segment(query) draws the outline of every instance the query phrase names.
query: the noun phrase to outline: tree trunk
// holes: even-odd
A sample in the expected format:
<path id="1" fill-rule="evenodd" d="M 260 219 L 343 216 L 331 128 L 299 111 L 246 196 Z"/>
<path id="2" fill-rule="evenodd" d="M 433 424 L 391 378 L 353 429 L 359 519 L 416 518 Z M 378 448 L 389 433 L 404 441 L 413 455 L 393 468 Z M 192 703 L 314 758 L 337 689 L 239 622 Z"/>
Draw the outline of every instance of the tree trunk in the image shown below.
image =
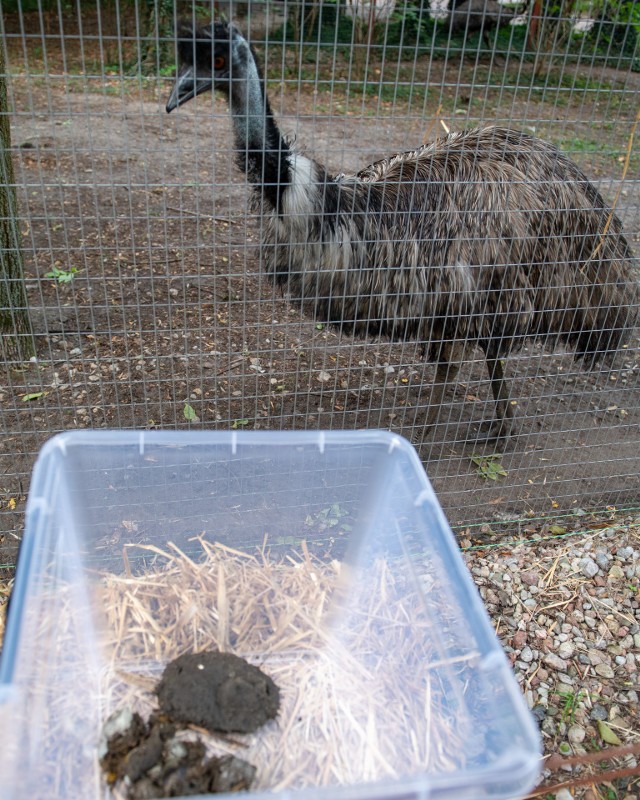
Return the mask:
<path id="1" fill-rule="evenodd" d="M 35 353 L 34 341 L 28 309 L 24 280 L 22 255 L 20 247 L 20 233 L 17 215 L 17 205 L 14 172 L 10 149 L 10 134 L 3 48 L 0 43 L 0 338 L 1 343 L 0 354 L 6 360 L 26 360 Z"/>
<path id="2" fill-rule="evenodd" d="M 174 17 L 174 9 L 173 0 L 145 0 L 141 8 L 147 7 L 146 29 L 141 32 L 143 38 L 141 44 L 140 57 L 132 70 L 135 75 L 139 70 L 142 75 L 156 75 L 161 68 L 167 65 L 173 57 Z"/>

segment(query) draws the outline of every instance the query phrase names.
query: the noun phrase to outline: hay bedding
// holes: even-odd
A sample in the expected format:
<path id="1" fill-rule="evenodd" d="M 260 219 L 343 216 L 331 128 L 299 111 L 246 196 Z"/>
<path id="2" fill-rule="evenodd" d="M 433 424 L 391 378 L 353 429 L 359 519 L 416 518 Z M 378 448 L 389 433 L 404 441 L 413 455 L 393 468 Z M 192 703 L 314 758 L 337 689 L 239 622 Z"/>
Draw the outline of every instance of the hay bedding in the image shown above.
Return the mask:
<path id="1" fill-rule="evenodd" d="M 170 543 L 164 551 L 152 546 L 136 546 L 165 564 L 135 575 L 129 565 L 134 550 L 124 548 L 125 573 L 101 575 L 98 588 L 107 623 L 100 637 L 110 661 L 102 669 L 98 695 L 100 720 L 126 705 L 146 718 L 158 707 L 154 689 L 166 663 L 182 654 L 216 649 L 242 656 L 268 674 L 280 688 L 280 709 L 278 717 L 253 734 L 214 735 L 197 729 L 210 755 L 235 755 L 258 768 L 252 790 L 344 785 L 409 776 L 419 772 L 441 773 L 459 769 L 466 734 L 453 705 L 448 703 L 439 677 L 441 668 L 463 686 L 471 655 L 444 661 L 436 646 L 423 592 L 402 566 L 380 559 L 367 568 L 357 583 L 361 591 L 350 590 L 346 566 L 338 562 L 323 563 L 310 555 L 303 542 L 299 553 L 276 559 L 264 548 L 251 555 L 199 538 L 200 556 L 192 558 Z M 73 771 L 57 738 L 54 749 L 59 771 Z M 97 767 L 88 783 L 99 789 L 98 796 L 111 796 Z"/>

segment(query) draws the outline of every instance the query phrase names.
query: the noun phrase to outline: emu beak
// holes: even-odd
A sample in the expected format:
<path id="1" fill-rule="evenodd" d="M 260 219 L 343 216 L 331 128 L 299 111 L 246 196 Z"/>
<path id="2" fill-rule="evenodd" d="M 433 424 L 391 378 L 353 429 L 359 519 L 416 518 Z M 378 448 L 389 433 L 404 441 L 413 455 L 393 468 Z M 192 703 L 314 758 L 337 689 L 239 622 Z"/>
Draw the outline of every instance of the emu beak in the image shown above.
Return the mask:
<path id="1" fill-rule="evenodd" d="M 189 65 L 181 68 L 178 74 L 176 83 L 172 91 L 166 106 L 167 114 L 179 106 L 185 103 L 199 94 L 212 89 L 213 85 L 213 76 L 197 76 L 193 65 Z"/>

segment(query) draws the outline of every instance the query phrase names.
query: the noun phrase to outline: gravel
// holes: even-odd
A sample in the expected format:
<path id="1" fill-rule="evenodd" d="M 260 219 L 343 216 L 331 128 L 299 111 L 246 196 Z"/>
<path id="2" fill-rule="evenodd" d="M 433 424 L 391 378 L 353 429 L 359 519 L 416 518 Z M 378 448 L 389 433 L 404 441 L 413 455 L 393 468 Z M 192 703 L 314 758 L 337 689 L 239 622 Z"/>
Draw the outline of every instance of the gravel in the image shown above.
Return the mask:
<path id="1" fill-rule="evenodd" d="M 640 741 L 638 690 L 640 679 L 640 520 L 633 520 L 633 525 L 607 528 L 593 532 L 465 551 L 465 558 L 516 675 L 528 705 L 540 725 L 545 755 L 559 754 L 564 757 L 584 754 L 619 743 L 626 744 Z M 542 774 L 548 784 L 560 783 L 584 776 L 590 767 L 576 766 Z M 619 780 L 613 796 L 622 799 L 640 797 L 640 778 L 636 775 Z M 569 792 L 562 788 L 554 795 L 556 799 L 601 797 L 588 787 L 577 787 Z M 638 766 L 633 755 L 614 763 L 613 768 Z"/>

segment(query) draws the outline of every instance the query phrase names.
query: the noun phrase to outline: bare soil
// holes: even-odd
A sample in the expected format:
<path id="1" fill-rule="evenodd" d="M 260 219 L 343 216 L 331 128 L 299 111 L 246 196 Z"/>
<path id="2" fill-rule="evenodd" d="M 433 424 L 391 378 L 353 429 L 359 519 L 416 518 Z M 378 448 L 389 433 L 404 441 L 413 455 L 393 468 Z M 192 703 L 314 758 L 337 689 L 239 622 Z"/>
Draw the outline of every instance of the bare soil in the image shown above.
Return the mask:
<path id="1" fill-rule="evenodd" d="M 622 354 L 614 371 L 584 373 L 567 354 L 529 345 L 507 362 L 520 435 L 498 448 L 481 444 L 478 425 L 494 414 L 485 369 L 479 354 L 449 390 L 436 430 L 424 431 L 434 368 L 422 364 L 416 344 L 355 339 L 308 317 L 305 310 L 278 295 L 262 275 L 260 250 L 260 218 L 247 209 L 248 189 L 234 165 L 228 116 L 222 101 L 205 96 L 168 117 L 163 109 L 172 79 L 140 82 L 61 70 L 52 77 L 21 76 L 18 44 L 10 41 L 16 74 L 11 85 L 15 114 L 12 121 L 29 299 L 37 338 L 37 362 L 6 364 L 0 383 L 2 425 L 0 568 L 12 574 L 30 474 L 38 448 L 57 430 L 88 427 L 285 429 L 296 428 L 391 428 L 414 442 L 452 524 L 490 535 L 506 520 L 548 521 L 554 515 L 632 506 L 640 499 L 638 339 Z M 441 122 L 458 129 L 482 119 L 530 128 L 566 147 L 617 209 L 636 248 L 640 229 L 639 185 L 628 180 L 616 199 L 634 112 L 632 98 L 639 76 L 599 70 L 585 91 L 555 92 L 505 92 L 495 80 L 514 73 L 516 63 L 485 68 L 470 61 L 448 64 L 419 59 L 415 80 L 435 86 L 420 113 L 405 99 L 353 98 L 338 79 L 333 91 L 317 83 L 270 84 L 273 105 L 284 131 L 296 134 L 299 146 L 337 171 L 352 169 L 440 134 Z M 72 276 L 68 283 L 47 276 L 54 266 Z M 605 128 L 594 129 L 594 119 L 611 121 Z"/>

